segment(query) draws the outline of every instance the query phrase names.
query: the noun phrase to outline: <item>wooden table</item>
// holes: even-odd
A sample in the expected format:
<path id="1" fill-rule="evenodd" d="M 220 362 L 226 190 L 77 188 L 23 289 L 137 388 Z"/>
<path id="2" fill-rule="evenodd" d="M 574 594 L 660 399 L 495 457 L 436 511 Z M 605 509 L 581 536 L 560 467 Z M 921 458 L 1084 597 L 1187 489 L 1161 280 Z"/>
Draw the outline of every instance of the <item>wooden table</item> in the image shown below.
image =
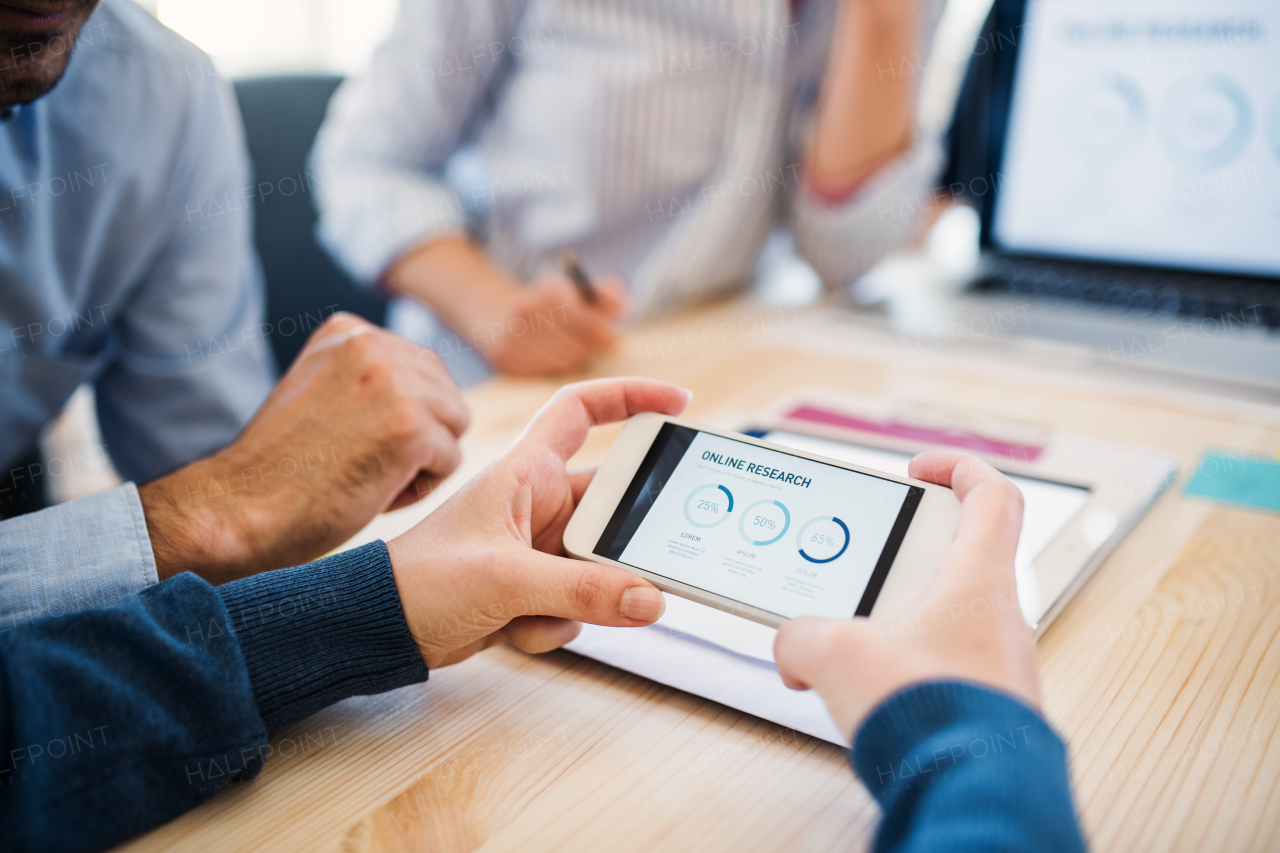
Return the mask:
<path id="1" fill-rule="evenodd" d="M 843 851 L 864 849 L 873 835 L 879 813 L 837 747 L 563 651 L 535 657 L 499 647 L 392 694 L 347 700 L 277 735 L 264 772 L 125 847 L 131 850 L 514 851 L 607 850 Z M 1076 801 L 1095 850 L 1280 850 L 1280 679 L 1280 516 L 1183 498 L 1179 483 L 1161 499 L 1039 642 L 1046 714 L 1070 744 Z M 819 315 L 732 301 L 635 331 L 592 375 L 645 374 L 695 389 L 690 417 L 756 409 L 799 384 L 1034 423 L 1096 439 L 1147 446 L 1175 455 L 1188 470 L 1209 446 L 1244 448 L 1273 458 L 1280 443 L 1280 405 L 1173 391 L 1131 371 L 1087 369 L 1067 357 L 1019 350 L 986 339 L 950 342 L 927 352 L 873 324 L 849 322 L 848 334 L 812 331 Z M 494 381 L 468 392 L 474 418 L 463 470 L 423 505 L 378 519 L 364 538 L 389 537 L 408 527 L 509 442 L 559 383 Z M 600 429 L 578 459 L 598 461 L 615 431 Z"/>

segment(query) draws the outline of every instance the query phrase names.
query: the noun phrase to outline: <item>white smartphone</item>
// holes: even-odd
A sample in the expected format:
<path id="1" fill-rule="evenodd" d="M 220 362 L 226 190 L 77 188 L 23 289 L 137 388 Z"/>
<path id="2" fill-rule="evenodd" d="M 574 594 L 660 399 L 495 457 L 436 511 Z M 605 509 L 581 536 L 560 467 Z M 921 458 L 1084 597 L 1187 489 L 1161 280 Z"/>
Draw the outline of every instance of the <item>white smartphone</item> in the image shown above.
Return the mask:
<path id="1" fill-rule="evenodd" d="M 907 607 L 930 579 L 953 538 L 960 504 L 949 488 L 869 469 L 667 416 L 647 413 L 631 417 L 617 438 L 567 526 L 563 541 L 570 556 L 629 569 L 666 591 L 774 627 L 793 617 L 808 615 L 838 618 L 894 615 Z"/>

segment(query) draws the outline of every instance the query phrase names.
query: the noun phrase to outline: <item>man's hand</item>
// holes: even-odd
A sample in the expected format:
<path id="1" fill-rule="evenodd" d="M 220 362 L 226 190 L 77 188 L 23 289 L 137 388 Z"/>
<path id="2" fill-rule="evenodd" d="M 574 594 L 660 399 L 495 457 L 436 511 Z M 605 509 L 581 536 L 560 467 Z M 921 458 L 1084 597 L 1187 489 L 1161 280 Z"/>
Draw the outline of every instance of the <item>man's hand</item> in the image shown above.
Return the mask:
<path id="1" fill-rule="evenodd" d="M 499 373 L 515 376 L 545 376 L 562 374 L 584 368 L 594 356 L 612 347 L 616 341 L 618 324 L 627 306 L 625 283 L 615 277 L 598 282 L 596 304 L 588 304 L 566 277 L 552 274 L 516 291 L 502 315 L 486 327 L 471 330 L 476 344 Z"/>
<path id="2" fill-rule="evenodd" d="M 786 685 L 794 689 L 817 689 L 843 732 L 852 733 L 878 704 L 903 688 L 919 682 L 942 679 L 969 681 L 1009 693 L 1035 708 L 1040 704 L 1034 638 L 1017 605 L 1013 565 L 1023 511 L 1022 495 L 1007 478 L 980 460 L 957 453 L 924 453 L 911 461 L 910 476 L 952 488 L 962 502 L 956 536 L 932 583 L 908 613 L 882 621 L 799 618 L 782 625 L 775 644 L 775 658 Z"/>
<path id="3" fill-rule="evenodd" d="M 641 578 L 621 568 L 565 558 L 562 538 L 565 527 L 595 470 L 566 471 L 566 461 L 581 447 L 591 426 L 621 420 L 640 412 L 681 413 L 690 393 L 672 385 L 643 378 L 595 380 L 565 386 L 547 403 L 512 447 L 412 530 L 387 544 L 408 626 L 430 668 L 454 663 L 505 640 L 532 654 L 555 649 L 577 636 L 581 620 L 608 626 L 643 626 L 656 620 L 665 609 L 661 592 Z"/>
<path id="4" fill-rule="evenodd" d="M 225 450 L 139 488 L 160 579 L 189 570 L 216 584 L 269 569 L 308 562 L 347 540 L 379 512 L 415 502 L 456 469 L 461 459 L 457 439 L 467 427 L 470 417 L 460 394 L 437 355 L 349 314 L 338 314 L 318 329 L 238 439 Z"/>

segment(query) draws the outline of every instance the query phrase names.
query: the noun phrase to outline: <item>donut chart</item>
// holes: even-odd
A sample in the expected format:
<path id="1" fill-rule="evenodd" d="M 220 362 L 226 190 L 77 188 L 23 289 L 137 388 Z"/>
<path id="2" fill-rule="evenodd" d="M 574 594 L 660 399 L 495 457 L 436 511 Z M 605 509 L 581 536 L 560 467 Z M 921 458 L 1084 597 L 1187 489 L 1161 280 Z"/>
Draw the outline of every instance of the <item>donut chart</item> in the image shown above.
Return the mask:
<path id="1" fill-rule="evenodd" d="M 1159 124 L 1162 141 L 1167 152 L 1176 160 L 1201 171 L 1208 171 L 1224 167 L 1236 159 L 1245 148 L 1252 134 L 1253 116 L 1248 96 L 1237 83 L 1225 76 L 1216 74 L 1189 77 L 1177 82 L 1167 93 L 1161 105 Z"/>
<path id="2" fill-rule="evenodd" d="M 847 525 L 836 516 L 819 516 L 808 521 L 799 531 L 797 537 L 797 549 L 801 557 L 811 563 L 820 564 L 832 562 L 844 554 L 850 544 L 850 533 Z"/>
<path id="3" fill-rule="evenodd" d="M 690 492 L 684 503 L 684 515 L 687 521 L 695 527 L 702 529 L 708 529 L 717 526 L 723 522 L 733 510 L 734 500 L 733 495 L 727 487 L 716 483 L 709 483 L 698 487 Z"/>
<path id="4" fill-rule="evenodd" d="M 762 499 L 753 503 L 743 512 L 739 525 L 741 535 L 749 543 L 755 546 L 767 546 L 779 541 L 786 533 L 790 525 L 790 512 L 784 504 L 774 499 Z"/>
<path id="5" fill-rule="evenodd" d="M 1148 120 L 1146 103 L 1138 85 L 1126 75 L 1116 71 L 1084 77 L 1069 87 L 1059 109 L 1059 131 L 1069 149 L 1080 160 L 1093 167 L 1108 167 L 1124 160 L 1136 151 Z"/>

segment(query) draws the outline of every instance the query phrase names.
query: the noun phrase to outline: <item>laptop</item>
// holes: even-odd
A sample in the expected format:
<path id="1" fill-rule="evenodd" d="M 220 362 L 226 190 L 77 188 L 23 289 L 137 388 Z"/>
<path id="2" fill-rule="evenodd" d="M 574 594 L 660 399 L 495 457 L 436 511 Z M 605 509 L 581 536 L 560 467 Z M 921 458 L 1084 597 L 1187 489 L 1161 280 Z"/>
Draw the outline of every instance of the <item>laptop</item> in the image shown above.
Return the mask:
<path id="1" fill-rule="evenodd" d="M 950 161 L 942 183 L 980 213 L 982 262 L 967 302 L 970 311 L 991 313 L 991 302 L 1022 307 L 1015 334 L 1075 344 L 1093 353 L 1095 363 L 1120 371 L 1161 371 L 1255 391 L 1272 400 L 1280 388 L 1280 3 L 1268 0 L 995 0 L 969 62 L 948 141 Z"/>

